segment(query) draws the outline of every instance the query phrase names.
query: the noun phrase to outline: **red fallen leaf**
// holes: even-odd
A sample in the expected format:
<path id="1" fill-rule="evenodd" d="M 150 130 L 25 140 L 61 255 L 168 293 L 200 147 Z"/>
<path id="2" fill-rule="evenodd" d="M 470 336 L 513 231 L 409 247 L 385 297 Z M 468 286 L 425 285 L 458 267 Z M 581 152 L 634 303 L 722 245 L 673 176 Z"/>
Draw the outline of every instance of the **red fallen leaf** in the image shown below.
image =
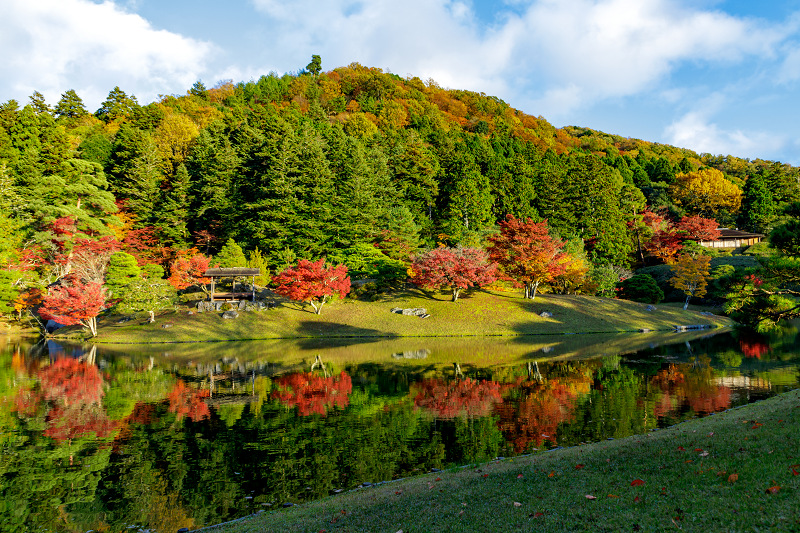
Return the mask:
<path id="1" fill-rule="evenodd" d="M 756 422 L 751 428 L 752 429 L 756 429 L 762 426 L 764 424 Z"/>
<path id="2" fill-rule="evenodd" d="M 519 479 L 523 478 L 523 474 L 518 474 L 517 479 Z"/>
<path id="3" fill-rule="evenodd" d="M 396 496 L 397 495 L 401 495 L 402 493 L 402 491 L 395 491 Z"/>
<path id="4" fill-rule="evenodd" d="M 486 478 L 490 475 L 488 474 L 483 474 L 482 477 L 484 478 Z"/>
<path id="5" fill-rule="evenodd" d="M 637 495 L 634 499 L 634 503 L 638 503 L 640 501 L 640 497 L 638 496 Z"/>
<path id="6" fill-rule="evenodd" d="M 538 518 L 545 515 L 544 514 L 543 512 L 535 512 L 537 513 L 532 513 L 528 515 L 529 517 Z"/>
<path id="7" fill-rule="evenodd" d="M 678 449 L 678 451 L 685 451 L 685 448 L 682 446 L 680 446 L 676 449 Z"/>
<path id="8" fill-rule="evenodd" d="M 617 495 L 612 494 L 608 494 L 607 497 L 610 498 L 619 498 L 619 496 Z"/>
<path id="9" fill-rule="evenodd" d="M 728 482 L 731 483 L 735 483 L 738 479 L 738 473 L 734 473 L 728 476 Z"/>
<path id="10" fill-rule="evenodd" d="M 555 472 L 553 471 L 551 471 L 548 475 L 548 477 L 553 477 L 555 476 Z"/>
<path id="11" fill-rule="evenodd" d="M 704 450 L 701 448 L 695 448 L 694 451 L 697 452 L 701 452 Z"/>
<path id="12" fill-rule="evenodd" d="M 799 473 L 794 467 L 790 467 L 793 475 L 795 476 L 800 475 L 800 471 Z"/>
<path id="13" fill-rule="evenodd" d="M 577 470 L 583 469 L 585 465 L 583 464 L 576 464 L 575 467 L 576 471 Z"/>
<path id="14" fill-rule="evenodd" d="M 344 515 L 346 515 L 347 514 L 346 510 L 341 510 L 341 514 Z"/>
<path id="15" fill-rule="evenodd" d="M 764 491 L 768 494 L 775 494 L 779 492 L 780 488 L 781 487 L 776 485 L 768 488 Z"/>
<path id="16" fill-rule="evenodd" d="M 439 481 L 441 481 L 441 479 L 442 478 L 438 477 L 434 480 L 438 482 Z"/>
<path id="17" fill-rule="evenodd" d="M 595 500 L 598 499 L 594 496 L 589 494 L 589 495 L 584 496 L 587 497 L 585 498 L 591 500 Z"/>
<path id="18" fill-rule="evenodd" d="M 686 460 L 685 463 L 691 463 L 694 461 L 690 459 L 688 460 Z"/>
<path id="19" fill-rule="evenodd" d="M 635 479 L 631 482 L 631 486 L 637 486 L 644 485 L 645 483 L 643 480 L 639 479 Z"/>

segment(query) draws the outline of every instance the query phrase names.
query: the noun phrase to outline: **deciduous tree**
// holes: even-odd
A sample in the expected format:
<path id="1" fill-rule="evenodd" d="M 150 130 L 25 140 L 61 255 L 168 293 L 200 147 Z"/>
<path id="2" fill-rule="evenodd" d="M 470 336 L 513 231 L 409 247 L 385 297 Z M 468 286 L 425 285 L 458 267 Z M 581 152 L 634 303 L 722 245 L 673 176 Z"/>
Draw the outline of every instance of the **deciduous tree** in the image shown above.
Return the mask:
<path id="1" fill-rule="evenodd" d="M 42 317 L 47 320 L 51 319 L 61 324 L 68 325 L 74 325 L 79 324 L 88 329 L 93 337 L 97 335 L 97 316 L 105 307 L 106 294 L 101 282 L 85 282 L 73 276 L 64 279 L 65 284 L 59 287 L 52 288 L 43 300 L 39 312 Z"/>
<path id="2" fill-rule="evenodd" d="M 440 247 L 415 257 L 411 267 L 414 283 L 422 287 L 436 289 L 449 288 L 452 292 L 452 302 L 457 301 L 461 291 L 475 286 L 479 287 L 491 283 L 495 280 L 496 264 L 490 263 L 485 251 L 477 248 L 461 247 L 456 248 Z"/>
<path id="3" fill-rule="evenodd" d="M 547 221 L 537 223 L 530 219 L 517 219 L 509 213 L 504 222 L 500 223 L 501 233 L 489 238 L 489 258 L 498 264 L 502 273 L 509 278 L 524 285 L 526 298 L 534 299 L 540 284 L 549 282 L 565 271 L 567 262 L 563 248 L 563 242 L 550 236 Z"/>
<path id="4" fill-rule="evenodd" d="M 325 264 L 325 259 L 321 257 L 318 261 L 300 260 L 296 267 L 289 267 L 278 274 L 273 278 L 273 282 L 278 285 L 276 292 L 281 295 L 296 301 L 309 302 L 313 308 L 316 314 L 320 314 L 323 306 L 335 293 L 343 298 L 350 292 L 350 279 L 345 265 L 339 265 L 335 267 Z"/>
<path id="5" fill-rule="evenodd" d="M 179 253 L 170 266 L 170 276 L 168 280 L 176 290 L 181 290 L 195 284 L 199 284 L 204 291 L 205 289 L 204 285 L 210 282 L 210 278 L 205 277 L 204 273 L 208 270 L 211 258 L 199 253 L 196 248 L 192 248 Z"/>
<path id="6" fill-rule="evenodd" d="M 687 294 L 683 309 L 687 309 L 691 297 L 694 296 L 700 297 L 706 294 L 707 281 L 709 274 L 710 257 L 703 255 L 692 256 L 684 253 L 671 267 L 674 274 L 670 281 L 672 285 Z"/>

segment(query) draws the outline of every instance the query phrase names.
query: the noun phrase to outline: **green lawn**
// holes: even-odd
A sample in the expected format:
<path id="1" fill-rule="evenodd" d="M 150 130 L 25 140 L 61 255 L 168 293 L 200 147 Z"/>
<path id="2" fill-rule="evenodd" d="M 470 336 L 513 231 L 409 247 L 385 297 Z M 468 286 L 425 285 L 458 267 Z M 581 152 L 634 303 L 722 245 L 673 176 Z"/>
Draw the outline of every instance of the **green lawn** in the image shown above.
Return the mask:
<path id="1" fill-rule="evenodd" d="M 320 316 L 287 300 L 276 309 L 252 312 L 242 312 L 238 318 L 230 320 L 222 319 L 219 312 L 189 314 L 189 307 L 159 315 L 154 324 L 147 324 L 144 318 L 122 323 L 118 323 L 119 317 L 107 317 L 101 320 L 97 342 L 112 343 L 157 342 L 180 342 L 284 338 L 333 337 L 485 336 L 578 333 L 627 332 L 643 329 L 670 330 L 675 325 L 704 324 L 711 326 L 732 325 L 726 317 L 701 315 L 697 308 L 686 311 L 668 306 L 656 306 L 656 310 L 648 311 L 646 305 L 633 302 L 590 296 L 540 295 L 534 301 L 526 300 L 518 293 L 477 291 L 463 297 L 453 304 L 445 294 L 429 295 L 420 291 L 409 291 L 370 302 L 349 299 L 325 305 Z M 393 307 L 424 307 L 431 316 L 427 319 L 390 313 Z M 62 330 L 57 335 L 82 335 L 75 327 Z M 548 319 L 540 316 L 544 311 L 553 314 Z"/>
<path id="2" fill-rule="evenodd" d="M 208 529 L 221 533 L 270 532 L 399 532 L 410 533 L 456 531 L 470 532 L 523 531 L 656 531 L 800 531 L 800 391 L 795 391 L 765 401 L 647 434 L 430 474 L 357 490 L 299 506 L 264 513 Z"/>

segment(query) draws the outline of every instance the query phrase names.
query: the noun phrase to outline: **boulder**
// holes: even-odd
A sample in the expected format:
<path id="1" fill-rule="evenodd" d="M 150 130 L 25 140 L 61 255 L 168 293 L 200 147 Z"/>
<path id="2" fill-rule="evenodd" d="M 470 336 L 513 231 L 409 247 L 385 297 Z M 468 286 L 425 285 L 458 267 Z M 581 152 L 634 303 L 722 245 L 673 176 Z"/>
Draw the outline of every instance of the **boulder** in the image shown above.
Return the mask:
<path id="1" fill-rule="evenodd" d="M 551 312 L 545 311 L 542 312 L 538 315 L 543 318 L 549 318 L 553 316 Z"/>
<path id="2" fill-rule="evenodd" d="M 232 309 L 227 311 L 223 312 L 222 317 L 224 319 L 234 319 L 238 317 L 239 313 L 235 310 Z"/>

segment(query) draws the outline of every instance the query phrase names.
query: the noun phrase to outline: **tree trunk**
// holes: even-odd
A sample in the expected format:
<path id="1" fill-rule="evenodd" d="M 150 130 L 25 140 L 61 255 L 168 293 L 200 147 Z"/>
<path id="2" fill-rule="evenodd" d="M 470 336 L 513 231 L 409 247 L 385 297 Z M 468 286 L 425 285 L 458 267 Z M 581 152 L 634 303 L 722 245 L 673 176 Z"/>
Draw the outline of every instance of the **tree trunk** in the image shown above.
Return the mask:
<path id="1" fill-rule="evenodd" d="M 529 299 L 534 300 L 536 295 L 539 283 L 540 282 L 535 282 L 531 284 L 532 291 L 529 290 Z"/>
<path id="2" fill-rule="evenodd" d="M 683 308 L 685 311 L 688 307 L 690 298 L 691 298 L 691 295 L 687 295 L 687 297 L 684 304 Z"/>
<path id="3" fill-rule="evenodd" d="M 461 289 L 455 288 L 453 288 L 452 301 L 452 302 L 456 302 L 459 296 L 460 292 Z"/>

